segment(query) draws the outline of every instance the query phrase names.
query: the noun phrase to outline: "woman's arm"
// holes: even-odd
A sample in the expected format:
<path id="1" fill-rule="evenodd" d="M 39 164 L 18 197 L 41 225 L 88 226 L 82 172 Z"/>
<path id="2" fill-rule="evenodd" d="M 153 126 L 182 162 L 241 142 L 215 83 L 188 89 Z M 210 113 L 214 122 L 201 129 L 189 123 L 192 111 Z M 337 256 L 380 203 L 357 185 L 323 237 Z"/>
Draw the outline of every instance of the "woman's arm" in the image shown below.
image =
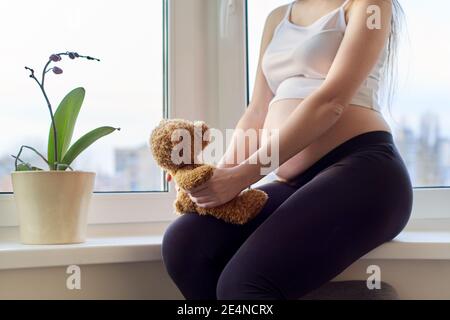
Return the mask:
<path id="1" fill-rule="evenodd" d="M 348 25 L 342 42 L 325 81 L 319 89 L 302 101 L 296 110 L 288 117 L 278 133 L 279 155 L 279 164 L 282 164 L 301 151 L 324 134 L 337 122 L 357 90 L 365 80 L 376 63 L 386 43 L 390 30 L 390 24 L 392 16 L 392 0 L 359 0 L 354 2 L 350 13 Z M 262 178 L 261 171 L 263 164 L 258 161 L 270 154 L 271 146 L 275 141 L 267 140 L 259 149 L 240 165 L 230 169 L 217 169 L 210 180 L 204 184 L 190 191 L 190 196 L 201 207 L 214 207 L 227 202 L 233 198 L 242 190 Z M 379 7 L 381 12 L 381 22 L 380 29 L 368 29 L 367 22 L 370 17 L 367 10 L 370 5 L 375 5 Z"/>
<path id="2" fill-rule="evenodd" d="M 278 137 L 279 147 L 279 164 L 281 165 L 328 131 L 338 120 L 356 92 L 368 75 L 376 63 L 386 43 L 390 30 L 390 24 L 392 16 L 392 2 L 388 0 L 359 0 L 354 2 L 345 35 L 325 81 L 320 88 L 302 102 L 291 115 L 280 129 Z M 269 141 L 264 145 L 241 165 L 241 170 L 248 186 L 260 179 L 262 166 L 259 162 L 262 156 L 269 154 L 272 141 Z M 370 5 L 377 5 L 381 10 L 381 24 L 379 29 L 369 29 L 367 22 L 370 17 L 367 10 Z"/>
<path id="3" fill-rule="evenodd" d="M 266 21 L 260 47 L 260 52 L 254 89 L 252 94 L 252 98 L 245 112 L 239 121 L 228 148 L 218 165 L 219 168 L 235 167 L 239 164 L 239 160 L 237 153 L 238 149 L 244 147 L 244 159 L 240 159 L 242 161 L 248 158 L 255 150 L 250 150 L 250 143 L 245 141 L 241 141 L 243 137 L 236 133 L 239 131 L 256 130 L 256 134 L 263 127 L 267 112 L 268 105 L 273 96 L 271 90 L 268 85 L 261 66 L 263 56 L 273 36 L 274 31 L 276 27 L 283 18 L 286 6 L 282 6 L 271 12 Z M 258 148 L 260 147 L 258 143 Z"/>

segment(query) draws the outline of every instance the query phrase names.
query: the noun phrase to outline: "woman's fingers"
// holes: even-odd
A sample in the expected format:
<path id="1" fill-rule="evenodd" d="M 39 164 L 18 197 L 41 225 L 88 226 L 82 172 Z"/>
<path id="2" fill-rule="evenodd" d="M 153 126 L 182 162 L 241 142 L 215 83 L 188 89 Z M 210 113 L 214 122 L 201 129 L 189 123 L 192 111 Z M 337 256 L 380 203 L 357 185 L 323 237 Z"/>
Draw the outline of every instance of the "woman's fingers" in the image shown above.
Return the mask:
<path id="1" fill-rule="evenodd" d="M 209 208 L 213 208 L 219 206 L 219 204 L 215 202 L 210 202 L 202 204 L 197 204 L 199 207 L 207 209 Z"/>
<path id="2" fill-rule="evenodd" d="M 189 193 L 192 194 L 200 194 L 201 192 L 204 193 L 208 190 L 208 182 L 202 184 L 201 185 L 186 191 Z"/>
<path id="3" fill-rule="evenodd" d="M 211 191 L 207 188 L 197 191 L 188 191 L 189 194 L 197 198 L 199 197 L 203 197 L 207 196 L 211 194 Z"/>
<path id="4" fill-rule="evenodd" d="M 188 194 L 191 200 L 198 206 L 202 208 L 212 208 L 217 207 L 221 204 L 219 199 L 214 198 L 216 197 L 210 196 L 197 197 L 190 195 L 192 194 Z"/>
<path id="5" fill-rule="evenodd" d="M 209 196 L 197 197 L 190 194 L 188 194 L 191 200 L 197 204 L 198 205 L 209 202 L 211 202 L 214 200 Z"/>

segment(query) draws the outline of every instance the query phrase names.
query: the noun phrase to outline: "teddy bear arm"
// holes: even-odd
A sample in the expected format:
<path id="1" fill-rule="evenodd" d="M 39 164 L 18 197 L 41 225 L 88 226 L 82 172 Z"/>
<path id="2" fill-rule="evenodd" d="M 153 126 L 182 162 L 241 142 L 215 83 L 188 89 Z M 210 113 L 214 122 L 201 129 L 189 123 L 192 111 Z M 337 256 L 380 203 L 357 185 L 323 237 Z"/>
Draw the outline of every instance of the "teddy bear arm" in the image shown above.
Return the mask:
<path id="1" fill-rule="evenodd" d="M 180 190 L 177 195 L 177 196 L 176 200 L 174 204 L 175 206 L 176 212 L 180 214 L 185 213 L 192 212 L 196 212 L 196 206 L 194 203 L 184 191 Z"/>
<path id="2" fill-rule="evenodd" d="M 198 186 L 209 180 L 213 176 L 214 167 L 207 165 L 202 165 L 194 169 L 179 169 L 176 173 L 174 177 L 179 187 L 185 190 L 189 190 Z"/>

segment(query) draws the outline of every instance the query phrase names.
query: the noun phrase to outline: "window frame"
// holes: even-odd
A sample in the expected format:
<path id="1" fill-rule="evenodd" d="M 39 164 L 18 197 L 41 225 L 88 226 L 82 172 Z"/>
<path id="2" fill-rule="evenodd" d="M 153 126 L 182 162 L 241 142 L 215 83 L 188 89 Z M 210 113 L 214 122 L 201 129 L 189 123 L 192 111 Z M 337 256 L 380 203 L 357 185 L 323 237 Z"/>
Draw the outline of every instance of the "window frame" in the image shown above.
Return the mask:
<path id="1" fill-rule="evenodd" d="M 151 192 L 95 192 L 92 197 L 88 220 L 88 224 L 110 224 L 133 223 L 159 222 L 170 221 L 174 219 L 172 204 L 176 196 L 172 186 L 163 181 L 163 191 Z M 171 50 L 173 34 L 176 30 L 172 26 L 174 10 L 173 0 L 161 0 L 163 3 L 163 34 L 162 38 L 163 46 L 163 70 L 164 74 L 163 79 L 163 118 L 172 117 L 176 112 L 177 106 L 171 104 L 173 92 L 177 92 L 174 87 L 175 82 L 172 73 L 171 64 L 176 68 L 177 58 L 176 51 Z M 13 193 L 0 193 L 0 227 L 11 227 L 18 226 L 19 222 L 16 212 Z"/>
<path id="2" fill-rule="evenodd" d="M 248 86 L 249 82 L 248 65 L 248 33 L 247 0 L 165 0 L 164 9 L 166 13 L 164 43 L 166 49 L 164 67 L 166 75 L 164 82 L 164 117 L 207 121 L 213 127 L 221 129 L 233 128 L 248 104 L 249 98 Z M 162 222 L 171 221 L 176 217 L 173 213 L 173 204 L 176 194 L 172 186 L 165 183 L 165 191 L 157 192 L 103 193 L 94 193 L 92 200 L 88 224 L 113 224 Z M 450 188 L 414 188 L 414 202 L 411 220 L 450 219 Z M 18 226 L 13 194 L 0 194 L 0 227 Z M 211 109 L 211 105 L 218 106 Z"/>
<path id="3" fill-rule="evenodd" d="M 212 127 L 221 129 L 232 128 L 245 110 L 247 99 L 245 34 L 241 31 L 245 26 L 245 18 L 242 14 L 245 7 L 243 0 L 219 0 L 215 1 L 205 0 L 165 0 L 164 11 L 166 13 L 164 43 L 166 49 L 164 67 L 166 75 L 164 82 L 164 117 L 206 121 Z M 176 218 L 173 207 L 173 202 L 176 196 L 173 186 L 166 183 L 164 192 L 93 193 L 87 224 L 113 224 L 167 222 Z M 18 221 L 13 194 L 0 194 L 0 227 L 18 226 Z M 215 104 L 217 108 L 210 107 Z"/>
<path id="4" fill-rule="evenodd" d="M 411 215 L 411 222 L 419 222 L 422 220 L 427 220 L 450 219 L 450 186 L 448 187 L 415 187 L 413 191 L 413 207 Z M 249 29 L 248 16 L 248 0 L 243 0 L 242 12 L 241 14 L 245 19 L 245 28 L 243 28 L 246 40 L 245 47 L 246 54 L 248 57 L 248 33 Z M 247 84 L 247 90 L 249 90 L 249 77 L 254 76 L 247 73 L 245 80 Z M 245 65 L 246 70 L 249 70 L 248 61 L 246 60 Z M 247 91 L 248 100 L 249 98 L 249 91 Z M 236 41 L 236 47 L 240 42 Z M 234 76 L 234 77 L 238 77 L 239 73 Z"/>

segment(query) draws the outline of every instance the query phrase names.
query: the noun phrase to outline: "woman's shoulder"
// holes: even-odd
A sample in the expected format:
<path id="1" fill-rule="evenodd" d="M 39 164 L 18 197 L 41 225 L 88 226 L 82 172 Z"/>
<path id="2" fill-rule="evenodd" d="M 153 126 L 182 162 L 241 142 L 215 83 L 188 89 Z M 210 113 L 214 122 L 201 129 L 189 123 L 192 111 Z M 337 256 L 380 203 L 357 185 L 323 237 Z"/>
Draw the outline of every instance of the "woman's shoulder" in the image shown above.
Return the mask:
<path id="1" fill-rule="evenodd" d="M 288 9 L 289 9 L 289 4 L 287 4 L 278 7 L 272 10 L 268 15 L 266 19 L 265 28 L 268 33 L 273 34 L 274 31 L 277 27 L 282 21 L 285 17 Z"/>

